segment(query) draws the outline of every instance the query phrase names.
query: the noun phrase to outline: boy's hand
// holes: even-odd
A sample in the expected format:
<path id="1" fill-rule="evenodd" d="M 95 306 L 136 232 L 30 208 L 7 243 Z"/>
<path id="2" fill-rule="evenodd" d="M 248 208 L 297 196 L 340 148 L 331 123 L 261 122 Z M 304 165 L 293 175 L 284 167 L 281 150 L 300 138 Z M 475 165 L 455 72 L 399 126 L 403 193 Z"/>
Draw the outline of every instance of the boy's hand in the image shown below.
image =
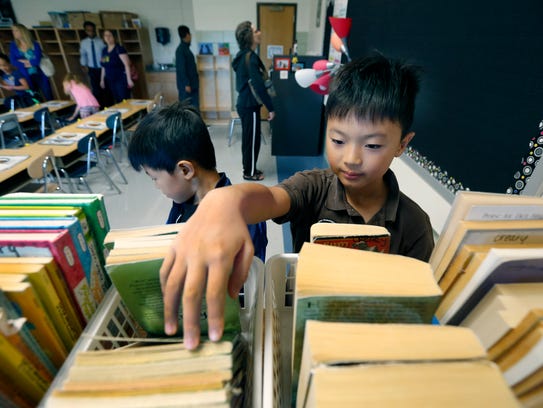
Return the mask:
<path id="1" fill-rule="evenodd" d="M 213 341 L 218 341 L 223 334 L 225 297 L 227 289 L 230 296 L 236 298 L 246 278 L 253 257 L 254 249 L 245 221 L 235 205 L 225 203 L 221 200 L 204 200 L 199 205 L 198 209 L 178 234 L 169 253 L 165 258 L 160 271 L 160 278 L 164 301 L 165 332 L 170 335 L 177 333 L 177 318 L 180 301 L 182 298 L 184 343 L 186 349 L 193 349 L 199 345 L 200 330 L 199 319 L 202 300 L 205 292 L 208 318 L 209 338 Z"/>

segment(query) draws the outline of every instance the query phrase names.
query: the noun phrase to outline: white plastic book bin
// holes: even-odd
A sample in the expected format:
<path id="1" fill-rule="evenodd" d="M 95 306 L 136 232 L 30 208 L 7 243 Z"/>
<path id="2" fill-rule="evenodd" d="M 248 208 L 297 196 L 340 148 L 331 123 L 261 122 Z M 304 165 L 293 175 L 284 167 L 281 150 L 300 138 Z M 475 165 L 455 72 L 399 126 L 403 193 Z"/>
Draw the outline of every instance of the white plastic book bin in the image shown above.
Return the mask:
<path id="1" fill-rule="evenodd" d="M 262 404 L 263 408 L 291 406 L 291 357 L 294 289 L 295 285 L 296 267 L 298 254 L 282 254 L 271 257 L 266 263 L 265 296 L 265 325 L 263 379 L 262 391 L 263 395 Z"/>
<path id="2" fill-rule="evenodd" d="M 40 403 L 38 407 L 46 407 L 48 399 L 54 389 L 60 388 L 68 373 L 69 369 L 75 360 L 77 353 L 82 351 L 118 348 L 134 343 L 129 339 L 145 337 L 145 333 L 133 319 L 123 303 L 116 289 L 112 287 L 108 291 L 100 305 L 59 371 L 49 389 Z M 262 406 L 263 336 L 264 265 L 260 259 L 254 258 L 249 272 L 249 276 L 244 286 L 244 296 L 244 305 L 241 310 L 241 320 L 242 330 L 249 343 L 249 353 L 253 355 L 249 360 L 247 371 L 246 392 L 249 398 L 246 402 L 245 406 L 258 408 Z"/>

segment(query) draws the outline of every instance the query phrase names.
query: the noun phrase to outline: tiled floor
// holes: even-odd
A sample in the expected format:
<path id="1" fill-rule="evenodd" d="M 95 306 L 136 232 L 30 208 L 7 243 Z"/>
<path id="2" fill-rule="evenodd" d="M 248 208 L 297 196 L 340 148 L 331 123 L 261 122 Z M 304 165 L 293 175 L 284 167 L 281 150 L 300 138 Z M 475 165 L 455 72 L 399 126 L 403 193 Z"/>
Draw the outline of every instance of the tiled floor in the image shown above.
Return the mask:
<path id="1" fill-rule="evenodd" d="M 125 154 L 120 163 L 122 169 L 129 183 L 124 185 L 121 178 L 111 164 L 109 173 L 123 193 L 119 194 L 110 187 L 96 169 L 89 181 L 94 192 L 104 194 L 106 206 L 110 222 L 112 228 L 121 228 L 160 224 L 165 222 L 172 202 L 162 195 L 154 186 L 152 182 L 144 172 L 137 172 L 131 168 Z M 228 141 L 229 125 L 212 125 L 209 129 L 215 147 L 218 170 L 225 172 L 234 184 L 242 182 L 241 153 L 241 131 L 238 124 L 235 128 L 231 146 L 228 148 Z M 263 185 L 275 185 L 277 181 L 277 171 L 275 157 L 271 156 L 271 146 L 268 127 L 267 123 L 263 122 L 263 137 L 266 142 L 262 144 L 261 152 L 259 157 L 258 166 L 266 175 Z M 282 227 L 268 220 L 268 238 L 267 257 L 284 252 Z"/>

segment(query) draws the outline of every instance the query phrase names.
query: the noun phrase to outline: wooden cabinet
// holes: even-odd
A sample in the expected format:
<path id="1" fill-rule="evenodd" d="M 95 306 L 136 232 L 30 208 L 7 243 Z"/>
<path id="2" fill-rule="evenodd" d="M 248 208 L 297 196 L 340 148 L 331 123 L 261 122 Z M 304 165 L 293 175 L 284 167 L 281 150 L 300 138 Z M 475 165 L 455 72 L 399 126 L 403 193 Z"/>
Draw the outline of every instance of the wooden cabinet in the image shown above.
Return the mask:
<path id="1" fill-rule="evenodd" d="M 197 55 L 197 63 L 199 74 L 199 80 L 200 88 L 199 92 L 200 100 L 200 109 L 204 119 L 211 120 L 229 120 L 231 116 L 232 106 L 232 99 L 231 60 L 230 55 Z"/>
<path id="2" fill-rule="evenodd" d="M 159 92 L 163 95 L 165 104 L 170 104 L 176 102 L 178 99 L 178 92 L 176 82 L 176 71 L 155 71 L 155 72 L 146 72 L 147 86 L 150 99 Z"/>
<path id="3" fill-rule="evenodd" d="M 80 59 L 79 49 L 81 40 L 86 37 L 83 29 L 45 28 L 30 29 L 33 36 L 53 62 L 56 70 L 51 82 L 55 98 L 65 99 L 62 84 L 63 77 L 69 72 L 79 75 L 82 79 L 86 78 L 79 63 Z M 145 78 L 145 66 L 152 64 L 152 56 L 148 31 L 144 28 L 119 28 L 111 30 L 117 38 L 117 42 L 125 47 L 132 63 L 133 63 L 137 70 L 140 78 L 134 82 L 133 98 L 148 98 L 149 95 Z M 9 54 L 9 45 L 13 39 L 11 29 L 0 29 L 0 47 L 4 53 Z M 100 29 L 99 36 L 104 31 Z"/>

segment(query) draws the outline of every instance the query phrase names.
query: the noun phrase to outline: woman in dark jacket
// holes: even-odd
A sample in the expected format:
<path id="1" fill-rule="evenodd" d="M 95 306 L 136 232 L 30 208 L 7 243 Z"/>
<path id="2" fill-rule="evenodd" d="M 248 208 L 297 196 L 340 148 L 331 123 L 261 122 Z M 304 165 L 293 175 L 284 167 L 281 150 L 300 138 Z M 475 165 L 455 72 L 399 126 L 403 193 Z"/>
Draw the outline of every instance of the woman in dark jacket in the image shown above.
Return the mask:
<path id="1" fill-rule="evenodd" d="M 9 54 L 11 63 L 23 76 L 27 81 L 31 89 L 36 93 L 41 95 L 44 100 L 52 100 L 53 96 L 49 79 L 43 72 L 40 67 L 40 63 L 42 58 L 42 50 L 39 44 L 33 40 L 29 31 L 23 24 L 14 24 L 12 27 L 12 32 L 14 39 L 10 44 L 10 49 Z"/>
<path id="2" fill-rule="evenodd" d="M 263 173 L 256 168 L 261 142 L 260 108 L 263 103 L 269 111 L 268 120 L 272 120 L 275 115 L 272 100 L 266 89 L 263 78 L 264 66 L 258 55 L 254 51 L 260 42 L 260 31 L 253 26 L 250 21 L 244 21 L 237 26 L 235 34 L 240 50 L 234 58 L 232 65 L 236 75 L 236 89 L 238 93 L 236 108 L 240 118 L 242 127 L 242 148 L 243 178 L 247 180 L 258 181 L 265 179 Z M 249 83 L 249 79 L 258 98 L 254 96 Z"/>

